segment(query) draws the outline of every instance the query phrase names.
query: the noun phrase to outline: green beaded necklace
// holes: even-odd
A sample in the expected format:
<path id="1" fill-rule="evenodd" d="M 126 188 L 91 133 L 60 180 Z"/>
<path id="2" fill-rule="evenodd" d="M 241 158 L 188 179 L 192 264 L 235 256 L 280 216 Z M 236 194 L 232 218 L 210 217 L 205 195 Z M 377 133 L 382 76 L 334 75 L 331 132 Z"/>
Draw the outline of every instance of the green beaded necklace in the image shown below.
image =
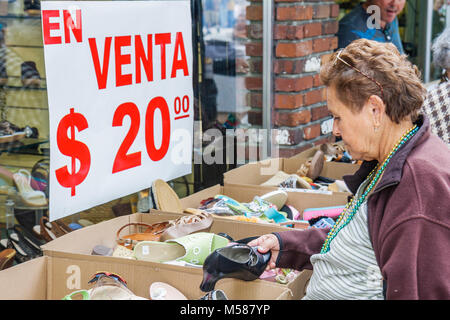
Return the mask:
<path id="1" fill-rule="evenodd" d="M 330 248 L 330 242 L 334 239 L 341 229 L 347 225 L 352 219 L 355 214 L 359 209 L 359 208 L 373 188 L 381 176 L 390 160 L 399 148 L 415 134 L 419 128 L 415 125 L 405 133 L 396 144 L 391 151 L 382 164 L 374 168 L 368 176 L 368 179 L 372 179 L 370 183 L 363 194 L 358 198 L 354 197 L 346 206 L 343 211 L 340 215 L 337 221 L 333 226 L 329 232 L 325 240 L 320 253 L 324 254 L 328 252 Z M 345 221 L 341 223 L 345 216 L 346 217 Z"/>

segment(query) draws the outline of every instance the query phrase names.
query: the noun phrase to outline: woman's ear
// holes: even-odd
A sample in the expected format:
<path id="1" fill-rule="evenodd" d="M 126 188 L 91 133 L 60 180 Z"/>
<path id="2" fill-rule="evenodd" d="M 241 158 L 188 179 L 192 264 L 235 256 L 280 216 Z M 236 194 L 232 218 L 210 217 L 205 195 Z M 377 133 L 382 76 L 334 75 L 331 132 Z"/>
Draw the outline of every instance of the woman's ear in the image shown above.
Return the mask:
<path id="1" fill-rule="evenodd" d="M 374 130 L 378 129 L 381 125 L 384 114 L 385 114 L 386 106 L 380 97 L 376 95 L 373 95 L 369 97 L 366 107 L 367 106 L 368 107 L 368 111 L 371 116 L 373 120 Z"/>

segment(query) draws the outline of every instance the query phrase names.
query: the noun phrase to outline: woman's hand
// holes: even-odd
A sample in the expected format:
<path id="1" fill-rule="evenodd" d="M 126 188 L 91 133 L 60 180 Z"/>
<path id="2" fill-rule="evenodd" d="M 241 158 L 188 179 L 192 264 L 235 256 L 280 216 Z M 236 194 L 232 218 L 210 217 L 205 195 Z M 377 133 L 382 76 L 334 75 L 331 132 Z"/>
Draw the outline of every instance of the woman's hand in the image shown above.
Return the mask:
<path id="1" fill-rule="evenodd" d="M 258 247 L 258 251 L 261 253 L 265 253 L 269 251 L 270 249 L 271 253 L 271 257 L 268 264 L 267 265 L 266 270 L 270 270 L 276 267 L 275 261 L 276 262 L 279 252 L 280 248 L 278 239 L 275 235 L 271 234 L 267 234 L 260 237 L 249 242 L 248 245 L 252 247 Z"/>

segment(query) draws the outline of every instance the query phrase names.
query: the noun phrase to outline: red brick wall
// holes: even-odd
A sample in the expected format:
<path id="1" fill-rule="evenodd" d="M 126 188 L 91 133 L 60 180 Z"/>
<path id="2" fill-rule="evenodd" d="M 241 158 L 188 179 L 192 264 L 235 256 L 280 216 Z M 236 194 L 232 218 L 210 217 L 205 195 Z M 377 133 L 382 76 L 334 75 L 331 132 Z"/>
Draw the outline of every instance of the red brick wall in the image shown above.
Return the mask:
<path id="1" fill-rule="evenodd" d="M 284 136 L 288 133 L 288 139 L 284 139 L 279 146 L 279 153 L 281 157 L 290 156 L 313 146 L 333 139 L 331 134 L 322 135 L 320 123 L 330 118 L 326 106 L 326 92 L 318 77 L 320 62 L 327 58 L 337 47 L 337 39 L 338 21 L 339 5 L 331 1 L 324 1 L 264 0 L 274 1 L 273 50 L 273 82 L 272 126 L 284 131 Z M 249 112 L 249 122 L 254 125 L 262 125 L 262 39 L 263 35 L 262 24 L 262 0 L 252 0 L 246 10 L 246 18 L 251 22 L 247 27 L 247 36 L 251 41 L 246 44 L 246 53 L 250 58 L 250 71 L 246 79 L 247 99 L 248 106 L 252 108 Z"/>

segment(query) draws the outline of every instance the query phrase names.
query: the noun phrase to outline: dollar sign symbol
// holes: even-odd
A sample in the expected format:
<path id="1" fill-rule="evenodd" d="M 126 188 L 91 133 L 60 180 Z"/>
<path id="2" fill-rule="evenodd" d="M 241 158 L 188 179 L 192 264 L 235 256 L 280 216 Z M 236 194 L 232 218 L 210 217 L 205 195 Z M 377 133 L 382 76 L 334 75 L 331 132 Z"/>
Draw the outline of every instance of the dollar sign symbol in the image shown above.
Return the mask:
<path id="1" fill-rule="evenodd" d="M 88 147 L 82 142 L 75 140 L 75 126 L 80 132 L 89 127 L 86 119 L 82 114 L 74 112 L 74 108 L 71 108 L 69 114 L 63 117 L 58 126 L 57 131 L 57 144 L 61 153 L 67 156 L 71 157 L 71 173 L 66 166 L 62 167 L 55 171 L 56 177 L 61 186 L 68 188 L 71 188 L 71 196 L 75 196 L 75 187 L 84 181 L 89 171 L 91 162 L 90 153 Z M 76 173 L 76 159 L 80 160 L 80 169 Z M 66 136 L 70 127 L 70 137 Z"/>

